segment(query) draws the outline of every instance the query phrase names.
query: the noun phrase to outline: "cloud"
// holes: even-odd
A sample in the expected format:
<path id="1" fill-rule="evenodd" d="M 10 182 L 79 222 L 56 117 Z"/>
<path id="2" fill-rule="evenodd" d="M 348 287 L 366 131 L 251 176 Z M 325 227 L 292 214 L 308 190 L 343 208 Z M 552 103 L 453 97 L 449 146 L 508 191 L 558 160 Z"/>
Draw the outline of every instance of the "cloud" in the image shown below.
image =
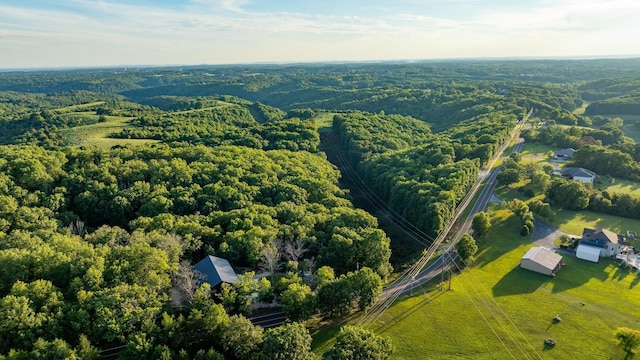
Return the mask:
<path id="1" fill-rule="evenodd" d="M 198 5 L 203 5 L 239 13 L 243 13 L 246 11 L 242 8 L 252 2 L 248 0 L 193 0 L 193 4 L 194 3 Z"/>
<path id="2" fill-rule="evenodd" d="M 635 34 L 635 20 L 640 14 L 640 2 L 628 0 L 540 0 L 507 8 L 494 6 L 471 0 L 456 1 L 455 6 L 464 6 L 465 15 L 461 16 L 445 3 L 439 3 L 440 9 L 436 14 L 413 0 L 400 1 L 396 8 L 384 2 L 385 10 L 372 11 L 376 2 L 372 0 L 367 12 L 353 14 L 336 8 L 331 14 L 306 13 L 303 5 L 285 11 L 274 12 L 258 11 L 249 0 L 186 0 L 155 5 L 150 1 L 110 0 L 60 0 L 55 7 L 38 9 L 0 4 L 0 48 L 12 49 L 0 56 L 0 67 L 22 65 L 42 66 L 50 62 L 72 65 L 96 65 L 96 53 L 102 64 L 117 63 L 205 63 L 271 61 L 353 60 L 480 56 L 533 56 L 582 55 L 590 53 L 623 53 L 640 47 L 640 41 L 628 34 Z M 46 57 L 38 56 L 43 48 L 49 51 Z"/>

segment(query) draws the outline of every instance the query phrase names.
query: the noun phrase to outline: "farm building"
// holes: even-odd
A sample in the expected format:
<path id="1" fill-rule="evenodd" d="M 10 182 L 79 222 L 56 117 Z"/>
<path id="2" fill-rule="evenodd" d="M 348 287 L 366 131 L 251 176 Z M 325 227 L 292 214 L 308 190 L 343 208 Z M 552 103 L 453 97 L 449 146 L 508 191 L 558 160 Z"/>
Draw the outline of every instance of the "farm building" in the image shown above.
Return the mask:
<path id="1" fill-rule="evenodd" d="M 562 263 L 562 256 L 559 255 L 543 247 L 532 247 L 521 259 L 520 267 L 529 270 L 554 277 L 556 271 L 558 270 Z"/>
<path id="2" fill-rule="evenodd" d="M 209 283 L 212 289 L 213 288 L 224 282 L 232 284 L 238 280 L 235 272 L 228 261 L 225 259 L 209 255 L 193 266 L 193 268 L 198 274 L 201 283 Z"/>
<path id="3" fill-rule="evenodd" d="M 565 149 L 559 150 L 555 152 L 553 158 L 557 160 L 565 160 L 573 158 L 575 151 L 573 148 L 569 148 Z"/>

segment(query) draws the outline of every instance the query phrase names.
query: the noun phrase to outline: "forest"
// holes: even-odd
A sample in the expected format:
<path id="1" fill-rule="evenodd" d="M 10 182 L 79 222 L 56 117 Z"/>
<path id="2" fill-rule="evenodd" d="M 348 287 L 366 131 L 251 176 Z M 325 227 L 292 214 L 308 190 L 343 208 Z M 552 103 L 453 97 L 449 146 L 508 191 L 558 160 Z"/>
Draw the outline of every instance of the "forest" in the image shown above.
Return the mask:
<path id="1" fill-rule="evenodd" d="M 256 65 L 0 72 L 0 319 L 0 358 L 100 358 L 102 349 L 119 348 L 118 358 L 217 359 L 344 358 L 357 337 L 389 359 L 394 345 L 362 328 L 344 327 L 333 347 L 319 354 L 311 351 L 310 320 L 339 321 L 374 304 L 388 278 L 421 253 L 422 245 L 396 236 L 360 198 L 364 187 L 370 188 L 394 211 L 433 238 L 441 232 L 480 173 L 528 111 L 550 126 L 534 126 L 523 134 L 527 140 L 577 149 L 574 163 L 600 173 L 637 181 L 640 177 L 640 147 L 623 133 L 621 115 L 636 114 L 639 59 L 613 60 L 479 61 L 357 64 Z M 238 282 L 213 289 L 200 284 L 191 266 L 210 254 L 227 259 L 240 276 Z M 252 302 L 277 303 L 290 321 L 267 330 L 250 322 Z M 616 195 L 588 192 L 594 211 L 615 212 L 627 201 Z M 109 146 L 95 146 L 77 134 L 108 125 Z M 560 203 L 563 183 L 558 180 L 549 185 L 548 196 Z M 634 205 L 628 216 L 637 217 L 639 205 Z M 255 278 L 261 271 L 274 275 Z M 575 111 L 586 105 L 584 114 Z"/>

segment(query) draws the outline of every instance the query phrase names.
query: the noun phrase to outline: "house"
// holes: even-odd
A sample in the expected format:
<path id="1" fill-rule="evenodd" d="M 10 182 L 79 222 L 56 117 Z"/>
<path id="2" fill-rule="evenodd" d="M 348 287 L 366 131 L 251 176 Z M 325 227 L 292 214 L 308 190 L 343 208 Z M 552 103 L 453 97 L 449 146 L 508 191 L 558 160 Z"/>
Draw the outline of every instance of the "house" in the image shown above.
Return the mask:
<path id="1" fill-rule="evenodd" d="M 520 267 L 529 270 L 551 276 L 555 276 L 555 272 L 558 270 L 562 263 L 562 256 L 561 256 L 550 250 L 542 247 L 533 247 L 521 258 Z"/>
<path id="2" fill-rule="evenodd" d="M 565 160 L 573 158 L 573 157 L 575 150 L 572 148 L 569 148 L 565 149 L 559 150 L 554 153 L 553 158 L 557 160 Z"/>
<path id="3" fill-rule="evenodd" d="M 232 284 L 238 281 L 237 275 L 228 261 L 225 259 L 213 256 L 208 256 L 203 259 L 193 266 L 194 270 L 199 273 L 201 283 L 209 283 L 212 289 L 223 282 Z"/>
<path id="4" fill-rule="evenodd" d="M 621 253 L 621 245 L 624 241 L 624 237 L 614 233 L 609 230 L 603 228 L 597 229 L 591 229 L 585 228 L 583 231 L 582 237 L 576 250 L 576 257 L 582 259 L 594 262 L 598 262 L 600 257 L 614 257 Z"/>
<path id="5" fill-rule="evenodd" d="M 590 170 L 578 167 L 566 167 L 562 169 L 562 176 L 570 180 L 580 181 L 585 183 L 589 182 L 593 182 L 597 177 L 596 173 Z"/>

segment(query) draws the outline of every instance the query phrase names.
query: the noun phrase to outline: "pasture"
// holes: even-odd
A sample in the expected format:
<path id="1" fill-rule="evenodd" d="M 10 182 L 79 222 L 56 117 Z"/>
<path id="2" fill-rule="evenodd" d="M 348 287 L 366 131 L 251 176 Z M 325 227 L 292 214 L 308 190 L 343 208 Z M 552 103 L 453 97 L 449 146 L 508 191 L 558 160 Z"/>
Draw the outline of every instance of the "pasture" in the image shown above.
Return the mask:
<path id="1" fill-rule="evenodd" d="M 597 264 L 584 261 L 564 255 L 565 264 L 554 278 L 518 268 L 520 257 L 533 245 L 518 235 L 519 223 L 506 209 L 492 212 L 493 228 L 487 236 L 479 240 L 480 249 L 475 263 L 452 278 L 452 290 L 441 290 L 439 284 L 432 284 L 413 297 L 406 296 L 391 307 L 369 327 L 378 334 L 390 337 L 396 348 L 393 359 L 494 359 L 498 358 L 535 359 L 605 359 L 624 359 L 624 353 L 616 345 L 612 332 L 621 325 L 640 329 L 640 294 L 637 290 L 638 277 L 619 267 L 613 261 L 604 260 Z M 551 337 L 558 342 L 554 348 L 545 347 L 543 340 Z M 556 314 L 562 319 L 558 324 L 552 321 Z"/>
<path id="2" fill-rule="evenodd" d="M 106 116 L 106 121 L 88 125 L 78 126 L 59 131 L 66 138 L 65 145 L 74 146 L 96 146 L 102 148 L 109 148 L 116 145 L 140 145 L 148 143 L 157 142 L 157 140 L 145 139 L 125 139 L 109 138 L 111 134 L 116 133 L 127 127 L 131 126 L 128 122 L 132 119 L 128 117 Z M 95 117 L 96 121 L 98 117 L 94 112 L 77 112 L 68 114 L 68 116 L 81 116 L 87 118 Z"/>

